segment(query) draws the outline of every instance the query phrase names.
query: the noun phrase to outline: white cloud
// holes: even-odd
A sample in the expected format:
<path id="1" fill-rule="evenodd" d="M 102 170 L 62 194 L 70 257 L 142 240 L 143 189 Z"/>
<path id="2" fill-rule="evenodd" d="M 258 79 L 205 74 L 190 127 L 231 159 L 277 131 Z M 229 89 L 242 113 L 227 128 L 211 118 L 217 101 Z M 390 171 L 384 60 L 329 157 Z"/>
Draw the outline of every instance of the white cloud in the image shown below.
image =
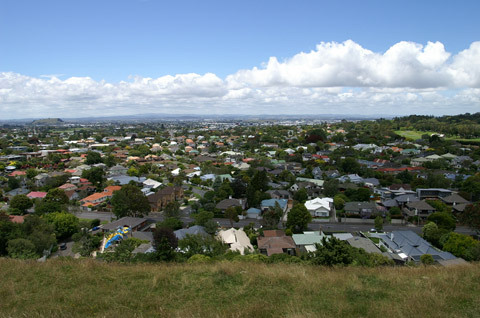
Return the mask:
<path id="1" fill-rule="evenodd" d="M 43 75 L 37 78 L 11 72 L 0 73 L 0 109 L 6 118 L 58 116 L 63 117 L 113 115 L 144 113 L 193 113 L 197 114 L 220 113 L 312 113 L 405 114 L 417 112 L 426 113 L 453 113 L 478 111 L 480 99 L 480 42 L 474 42 L 466 49 L 452 56 L 440 42 L 428 42 L 425 46 L 411 42 L 399 42 L 383 53 L 373 52 L 350 40 L 342 43 L 321 43 L 311 52 L 298 54 L 282 62 L 272 56 L 265 65 L 247 70 L 241 70 L 222 79 L 213 73 L 168 75 L 157 78 L 135 76 L 126 81 L 115 83 L 94 80 L 88 77 L 72 77 L 64 80 L 58 79 L 59 75 Z"/>

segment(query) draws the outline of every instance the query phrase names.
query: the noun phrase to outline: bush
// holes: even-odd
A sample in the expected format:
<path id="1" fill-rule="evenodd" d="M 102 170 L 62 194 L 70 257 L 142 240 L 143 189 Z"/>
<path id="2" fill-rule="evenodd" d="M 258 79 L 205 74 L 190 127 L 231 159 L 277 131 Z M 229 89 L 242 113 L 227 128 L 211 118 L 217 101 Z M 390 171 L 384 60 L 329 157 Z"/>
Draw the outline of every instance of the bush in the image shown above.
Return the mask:
<path id="1" fill-rule="evenodd" d="M 420 258 L 421 263 L 425 265 L 431 265 L 435 263 L 435 261 L 432 255 L 430 254 L 422 254 Z"/>
<path id="2" fill-rule="evenodd" d="M 206 263 L 211 262 L 211 257 L 204 255 L 200 254 L 196 254 L 192 256 L 187 260 L 187 263 L 191 264 L 198 263 Z"/>

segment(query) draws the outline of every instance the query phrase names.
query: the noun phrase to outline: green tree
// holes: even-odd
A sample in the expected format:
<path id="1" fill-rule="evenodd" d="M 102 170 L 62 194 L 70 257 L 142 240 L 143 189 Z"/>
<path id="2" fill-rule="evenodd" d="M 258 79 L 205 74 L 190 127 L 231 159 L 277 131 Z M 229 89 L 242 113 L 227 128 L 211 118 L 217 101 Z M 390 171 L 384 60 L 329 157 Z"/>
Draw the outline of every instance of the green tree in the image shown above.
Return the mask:
<path id="1" fill-rule="evenodd" d="M 333 197 L 339 192 L 338 189 L 339 181 L 336 179 L 332 179 L 324 182 L 323 188 L 323 192 L 325 196 L 329 197 Z"/>
<path id="2" fill-rule="evenodd" d="M 420 258 L 421 263 L 425 265 L 431 265 L 435 263 L 435 261 L 432 255 L 430 254 L 422 254 Z"/>
<path id="3" fill-rule="evenodd" d="M 156 226 L 159 227 L 166 227 L 171 229 L 175 231 L 176 230 L 183 228 L 183 223 L 180 219 L 173 217 L 169 217 L 162 221 L 157 223 Z"/>
<path id="4" fill-rule="evenodd" d="M 44 199 L 44 201 L 49 202 L 56 202 L 62 205 L 66 205 L 69 203 L 69 199 L 68 197 L 63 190 L 56 188 L 58 189 L 53 189 L 49 190 L 47 194 Z"/>
<path id="5" fill-rule="evenodd" d="M 229 219 L 231 227 L 233 227 L 233 222 L 237 222 L 239 221 L 238 212 L 236 208 L 232 206 L 228 208 L 227 208 L 225 212 L 225 216 L 228 220 Z"/>
<path id="6" fill-rule="evenodd" d="M 381 232 L 383 229 L 383 218 L 381 216 L 377 216 L 374 221 L 375 227 L 375 229 L 379 232 Z"/>
<path id="7" fill-rule="evenodd" d="M 263 221 L 265 228 L 270 229 L 276 229 L 281 218 L 283 214 L 283 211 L 278 203 L 279 202 L 276 202 L 274 207 L 270 207 L 268 210 L 264 211 L 262 217 L 263 217 Z"/>
<path id="8" fill-rule="evenodd" d="M 93 184 L 97 186 L 100 186 L 105 180 L 105 171 L 99 167 L 94 167 L 87 170 L 83 170 L 82 173 L 82 178 L 86 178 L 87 179 Z"/>
<path id="9" fill-rule="evenodd" d="M 293 199 L 301 203 L 305 203 L 306 202 L 308 198 L 308 194 L 306 189 L 305 188 L 301 188 L 294 194 Z"/>
<path id="10" fill-rule="evenodd" d="M 474 203 L 476 204 L 471 204 L 467 205 L 463 212 L 459 214 L 458 218 L 460 222 L 466 225 L 472 229 L 478 232 L 480 232 L 480 203 Z"/>
<path id="11" fill-rule="evenodd" d="M 79 230 L 79 219 L 75 215 L 65 212 L 56 212 L 50 213 L 45 215 L 44 217 L 48 222 L 54 226 L 56 238 L 60 240 L 68 238 Z"/>
<path id="12" fill-rule="evenodd" d="M 38 176 L 38 172 L 37 170 L 33 168 L 30 168 L 26 170 L 26 175 L 28 179 L 33 179 L 37 174 Z"/>
<path id="13" fill-rule="evenodd" d="M 37 258 L 39 255 L 36 254 L 35 249 L 35 245 L 29 240 L 22 238 L 19 238 L 8 241 L 7 246 L 8 255 L 13 258 L 26 259 Z"/>
<path id="14" fill-rule="evenodd" d="M 287 220 L 286 227 L 292 229 L 293 233 L 298 233 L 302 231 L 307 229 L 309 223 L 311 222 L 312 218 L 311 214 L 303 204 L 296 204 L 290 211 L 287 216 Z"/>
<path id="15" fill-rule="evenodd" d="M 99 248 L 103 238 L 103 236 L 97 235 L 93 235 L 87 232 L 78 232 L 72 236 L 75 242 L 72 249 L 73 253 L 79 253 L 81 256 L 86 257 L 90 256 L 92 252 Z"/>
<path id="16" fill-rule="evenodd" d="M 196 225 L 205 226 L 205 224 L 209 221 L 213 219 L 214 215 L 214 213 L 210 211 L 203 210 L 199 212 L 191 215 L 193 216 Z"/>
<path id="17" fill-rule="evenodd" d="M 204 223 L 204 228 L 207 233 L 211 235 L 214 235 L 216 232 L 218 228 L 218 223 L 212 219 L 210 219 Z"/>
<path id="18" fill-rule="evenodd" d="M 142 217 L 147 214 L 148 214 L 151 209 L 147 197 L 143 194 L 139 188 L 133 185 L 128 184 L 123 186 L 120 190 L 114 192 L 112 197 L 111 202 L 113 206 L 113 211 L 115 215 L 119 218 L 127 216 L 138 217 Z"/>
<path id="19" fill-rule="evenodd" d="M 10 208 L 13 209 L 17 209 L 22 212 L 20 213 L 25 213 L 26 211 L 27 210 L 33 206 L 33 203 L 26 195 L 20 194 L 19 195 L 15 195 L 10 201 Z"/>
<path id="20" fill-rule="evenodd" d="M 474 261 L 478 260 L 478 255 L 477 251 L 480 243 L 474 239 L 470 236 L 458 233 L 450 232 L 443 245 L 443 249 L 448 252 L 449 252 L 458 257 L 460 257 L 468 261 Z"/>
<path id="21" fill-rule="evenodd" d="M 439 229 L 445 229 L 451 231 L 455 230 L 456 226 L 456 223 L 454 218 L 450 213 L 442 212 L 436 212 L 431 214 L 427 217 L 427 221 L 433 222 L 437 225 Z"/>
<path id="22" fill-rule="evenodd" d="M 102 163 L 103 161 L 100 153 L 93 151 L 88 151 L 86 155 L 86 159 L 85 163 L 88 165 L 94 165 L 92 164 Z"/>
<path id="23" fill-rule="evenodd" d="M 227 245 L 211 236 L 193 235 L 187 234 L 186 237 L 178 242 L 178 246 L 184 255 L 185 257 L 189 258 L 196 254 L 200 254 L 212 257 L 224 254 L 228 247 Z"/>
<path id="24" fill-rule="evenodd" d="M 171 201 L 173 202 L 170 202 L 165 206 L 164 211 L 165 216 L 170 217 L 178 217 L 180 213 L 180 203 L 176 201 Z"/>
<path id="25" fill-rule="evenodd" d="M 155 248 L 155 253 L 158 260 L 162 260 L 167 261 L 172 260 L 175 256 L 175 252 L 174 252 L 178 245 L 178 241 L 172 229 L 163 227 L 159 228 L 156 228 L 153 233 L 153 245 Z"/>
<path id="26" fill-rule="evenodd" d="M 9 177 L 7 183 L 9 188 L 12 189 L 16 189 L 20 186 L 20 182 L 17 178 L 13 177 Z"/>

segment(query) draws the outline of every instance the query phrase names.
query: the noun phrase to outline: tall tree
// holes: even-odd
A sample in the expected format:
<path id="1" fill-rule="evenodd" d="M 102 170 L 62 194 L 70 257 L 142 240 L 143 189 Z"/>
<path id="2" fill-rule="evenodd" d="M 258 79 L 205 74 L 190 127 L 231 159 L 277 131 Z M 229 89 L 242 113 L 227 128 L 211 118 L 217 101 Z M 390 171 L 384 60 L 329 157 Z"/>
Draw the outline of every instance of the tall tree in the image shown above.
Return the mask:
<path id="1" fill-rule="evenodd" d="M 311 221 L 312 217 L 310 213 L 307 209 L 304 204 L 296 204 L 290 211 L 287 216 L 287 221 L 286 226 L 296 233 L 300 232 L 307 229 L 308 225 Z"/>
<path id="2" fill-rule="evenodd" d="M 122 190 L 115 191 L 111 200 L 113 207 L 113 211 L 117 218 L 126 217 L 124 216 L 142 217 L 150 212 L 150 205 L 147 198 L 141 191 L 139 188 L 133 185 L 127 184 L 120 189 Z"/>

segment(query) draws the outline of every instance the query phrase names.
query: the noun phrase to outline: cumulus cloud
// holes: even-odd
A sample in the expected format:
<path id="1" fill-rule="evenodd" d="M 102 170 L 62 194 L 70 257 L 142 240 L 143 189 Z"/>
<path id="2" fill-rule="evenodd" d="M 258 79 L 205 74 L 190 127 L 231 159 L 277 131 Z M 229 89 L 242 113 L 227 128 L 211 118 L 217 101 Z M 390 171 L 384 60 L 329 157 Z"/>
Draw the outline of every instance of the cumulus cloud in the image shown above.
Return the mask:
<path id="1" fill-rule="evenodd" d="M 480 42 L 474 42 L 466 49 L 454 55 L 446 51 L 441 42 L 429 42 L 425 45 L 411 42 L 398 42 L 383 53 L 371 51 L 348 39 L 342 43 L 331 42 L 318 44 L 316 49 L 307 53 L 301 52 L 282 62 L 273 56 L 263 65 L 246 70 L 240 70 L 223 79 L 212 73 L 167 75 L 157 78 L 134 76 L 128 80 L 115 83 L 94 80 L 88 77 L 73 77 L 61 80 L 58 75 L 43 75 L 37 78 L 11 72 L 0 73 L 0 109 L 6 118 L 57 116 L 65 117 L 148 113 L 192 113 L 196 114 L 215 113 L 349 113 L 378 114 L 439 113 L 452 113 L 477 111 L 480 100 Z"/>

